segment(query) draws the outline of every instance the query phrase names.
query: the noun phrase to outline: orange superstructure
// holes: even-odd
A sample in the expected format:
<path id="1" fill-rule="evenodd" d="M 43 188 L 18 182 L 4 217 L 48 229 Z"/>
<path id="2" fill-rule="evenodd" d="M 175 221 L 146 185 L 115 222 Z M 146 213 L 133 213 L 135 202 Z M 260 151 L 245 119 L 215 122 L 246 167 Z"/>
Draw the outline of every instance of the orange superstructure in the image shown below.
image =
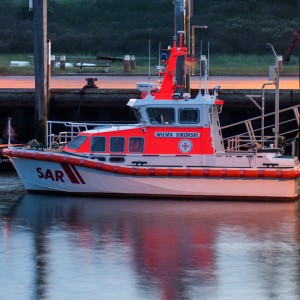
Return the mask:
<path id="1" fill-rule="evenodd" d="M 160 127 L 150 128 L 143 127 L 139 128 L 136 128 L 120 130 L 116 132 L 114 131 L 106 133 L 82 133 L 82 135 L 88 138 L 77 149 L 73 149 L 67 146 L 64 150 L 74 154 L 87 153 L 91 152 L 91 137 L 103 137 L 107 140 L 105 150 L 100 152 L 110 155 L 111 141 L 112 138 L 124 138 L 124 142 L 119 149 L 116 149 L 115 153 L 127 155 L 127 154 L 139 152 L 141 145 L 132 142 L 131 138 L 140 138 L 143 142 L 143 149 L 142 153 L 145 155 L 155 155 L 172 154 L 179 155 L 184 153 L 178 148 L 178 143 L 184 139 L 192 140 L 192 148 L 188 152 L 190 155 L 195 154 L 213 154 L 214 150 L 212 144 L 210 129 L 206 128 L 193 129 L 187 128 L 176 128 L 168 129 L 165 127 Z M 187 144 L 186 144 L 181 147 L 187 147 Z"/>
<path id="2" fill-rule="evenodd" d="M 182 32 L 180 36 L 179 46 L 176 45 L 176 36 L 174 38 L 172 47 L 168 48 L 169 56 L 163 52 L 161 60 L 166 69 L 163 72 L 163 67 L 159 68 L 159 75 L 162 79 L 161 85 L 156 89 L 156 84 L 148 83 L 139 84 L 138 87 L 142 86 L 141 91 L 141 99 L 131 99 L 128 104 L 136 113 L 139 123 L 134 125 L 89 131 L 80 133 L 78 138 L 83 140 L 80 146 L 74 147 L 74 142 L 65 147 L 64 151 L 80 155 L 83 153 L 97 153 L 103 155 L 121 155 L 140 154 L 144 156 L 159 155 L 213 155 L 215 151 L 213 138 L 211 118 L 210 113 L 217 119 L 218 109 L 214 109 L 222 106 L 224 101 L 217 99 L 217 93 L 210 95 L 206 90 L 204 95 L 200 94 L 194 99 L 187 93 L 180 94 L 176 93 L 177 84 L 176 86 L 175 72 L 178 57 L 187 55 L 187 48 L 182 45 Z M 93 141 L 96 140 L 106 145 L 97 151 L 93 151 Z M 85 141 L 82 137 L 86 137 Z"/>

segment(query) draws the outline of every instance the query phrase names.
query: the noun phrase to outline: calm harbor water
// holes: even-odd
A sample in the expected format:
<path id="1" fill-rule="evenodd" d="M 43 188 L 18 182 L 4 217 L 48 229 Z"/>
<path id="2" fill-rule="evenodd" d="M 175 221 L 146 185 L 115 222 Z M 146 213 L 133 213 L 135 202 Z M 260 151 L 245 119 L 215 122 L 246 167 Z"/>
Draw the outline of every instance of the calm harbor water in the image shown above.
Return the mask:
<path id="1" fill-rule="evenodd" d="M 74 300 L 79 299 L 157 299 L 161 300 L 192 299 L 219 300 L 300 299 L 300 228 L 299 214 L 293 203 L 257 203 L 193 201 L 185 201 L 97 199 L 27 194 L 15 173 L 0 173 L 0 210 L 1 222 L 0 257 L 0 299 L 70 299 Z"/>

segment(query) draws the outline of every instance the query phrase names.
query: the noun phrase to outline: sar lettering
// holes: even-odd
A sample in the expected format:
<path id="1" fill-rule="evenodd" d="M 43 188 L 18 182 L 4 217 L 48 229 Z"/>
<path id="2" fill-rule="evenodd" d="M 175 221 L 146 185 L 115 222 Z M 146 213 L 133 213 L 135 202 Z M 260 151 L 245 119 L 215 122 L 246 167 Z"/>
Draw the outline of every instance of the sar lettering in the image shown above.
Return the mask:
<path id="1" fill-rule="evenodd" d="M 64 177 L 64 173 L 63 172 L 59 170 L 56 170 L 46 169 L 44 172 L 42 168 L 38 167 L 37 166 L 36 170 L 38 174 L 38 177 L 41 178 L 45 179 L 49 179 L 53 181 L 57 181 L 65 182 L 63 178 Z"/>

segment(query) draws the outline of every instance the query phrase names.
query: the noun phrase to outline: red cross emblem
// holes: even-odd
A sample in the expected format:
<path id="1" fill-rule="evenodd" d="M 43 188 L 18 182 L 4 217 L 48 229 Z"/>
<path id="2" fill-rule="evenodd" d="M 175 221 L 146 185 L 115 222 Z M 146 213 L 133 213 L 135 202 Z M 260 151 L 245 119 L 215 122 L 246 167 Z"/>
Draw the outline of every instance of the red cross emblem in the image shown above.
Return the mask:
<path id="1" fill-rule="evenodd" d="M 192 142 L 189 140 L 181 140 L 178 145 L 180 151 L 184 153 L 187 153 L 191 151 L 192 149 Z"/>

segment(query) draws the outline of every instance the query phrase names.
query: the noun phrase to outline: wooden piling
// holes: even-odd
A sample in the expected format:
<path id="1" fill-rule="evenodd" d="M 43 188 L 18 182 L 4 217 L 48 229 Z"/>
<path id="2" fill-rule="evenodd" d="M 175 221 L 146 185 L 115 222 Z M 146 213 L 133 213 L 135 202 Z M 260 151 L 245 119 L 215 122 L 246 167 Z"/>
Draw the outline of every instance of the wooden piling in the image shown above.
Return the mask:
<path id="1" fill-rule="evenodd" d="M 44 144 L 46 140 L 47 105 L 47 100 L 48 92 L 47 88 L 48 84 L 47 77 L 47 69 L 48 65 L 47 54 L 48 53 L 47 48 L 47 0 L 34 0 L 33 4 L 34 24 L 34 52 L 35 74 L 35 137 L 39 142 Z"/>

